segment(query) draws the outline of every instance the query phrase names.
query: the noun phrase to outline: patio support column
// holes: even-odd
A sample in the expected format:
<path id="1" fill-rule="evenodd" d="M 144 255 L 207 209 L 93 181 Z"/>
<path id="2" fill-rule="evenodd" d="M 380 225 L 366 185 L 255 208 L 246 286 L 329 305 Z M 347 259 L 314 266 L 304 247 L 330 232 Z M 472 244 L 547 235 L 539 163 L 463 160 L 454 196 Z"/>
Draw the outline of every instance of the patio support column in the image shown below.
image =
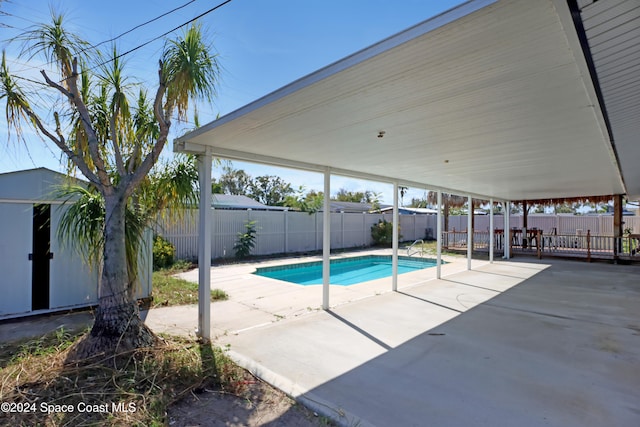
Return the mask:
<path id="1" fill-rule="evenodd" d="M 526 200 L 522 201 L 523 212 L 523 216 L 522 237 L 522 247 L 524 248 L 531 247 L 529 242 L 528 239 L 528 235 L 527 231 L 528 227 L 528 205 Z"/>
<path id="2" fill-rule="evenodd" d="M 198 325 L 197 336 L 206 342 L 210 341 L 211 333 L 210 315 L 211 307 L 211 286 L 210 279 L 211 257 L 211 235 L 212 231 L 211 214 L 211 207 L 212 195 L 211 188 L 212 158 L 211 149 L 207 147 L 204 154 L 199 154 L 197 158 L 200 193 L 199 210 L 198 266 L 199 267 L 198 286 Z"/>
<path id="3" fill-rule="evenodd" d="M 511 254 L 510 253 L 511 236 L 510 225 L 510 204 L 507 200 L 504 203 L 504 254 L 503 259 L 509 259 Z"/>
<path id="4" fill-rule="evenodd" d="M 495 236 L 494 229 L 494 219 L 493 204 L 493 200 L 494 199 L 490 198 L 489 203 L 490 207 L 489 228 L 489 262 L 493 264 L 494 258 L 494 240 Z"/>
<path id="5" fill-rule="evenodd" d="M 441 269 L 442 247 L 442 231 L 443 227 L 442 222 L 443 217 L 442 212 L 442 191 L 438 189 L 437 194 L 437 216 L 436 233 L 437 237 L 436 248 L 437 255 L 436 264 L 437 270 L 436 268 L 437 279 L 441 279 Z"/>
<path id="6" fill-rule="evenodd" d="M 623 221 L 623 196 L 619 194 L 614 196 L 613 230 L 614 238 L 614 260 L 617 260 L 619 255 L 622 251 Z"/>
<path id="7" fill-rule="evenodd" d="M 393 228 L 392 237 L 392 290 L 397 292 L 398 282 L 397 284 L 398 268 L 398 246 L 399 234 L 398 230 L 399 226 L 399 209 L 398 205 L 399 199 L 398 195 L 399 191 L 399 187 L 398 182 L 394 182 L 393 185 L 394 192 L 393 205 L 393 215 L 392 224 Z"/>
<path id="8" fill-rule="evenodd" d="M 330 256 L 331 234 L 331 214 L 330 210 L 331 206 L 330 201 L 330 180 L 331 176 L 329 167 L 324 171 L 324 199 L 323 222 L 323 267 L 322 271 L 323 279 L 322 307 L 325 311 L 329 309 L 330 270 Z"/>
<path id="9" fill-rule="evenodd" d="M 467 270 L 471 270 L 471 265 L 473 245 L 473 206 L 472 197 L 468 195 L 468 204 L 467 227 Z"/>

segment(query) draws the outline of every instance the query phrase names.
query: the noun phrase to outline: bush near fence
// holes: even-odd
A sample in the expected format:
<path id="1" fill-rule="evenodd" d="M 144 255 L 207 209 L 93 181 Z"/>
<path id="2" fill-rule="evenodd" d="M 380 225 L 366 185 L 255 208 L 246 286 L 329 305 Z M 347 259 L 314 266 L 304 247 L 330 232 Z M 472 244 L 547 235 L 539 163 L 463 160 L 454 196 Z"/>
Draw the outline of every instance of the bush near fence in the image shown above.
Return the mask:
<path id="1" fill-rule="evenodd" d="M 246 221 L 256 221 L 256 245 L 252 255 L 265 255 L 322 251 L 323 214 L 320 212 L 312 214 L 290 211 L 228 210 L 212 209 L 212 259 L 233 257 L 238 232 L 244 232 Z M 331 249 L 340 249 L 369 247 L 374 244 L 371 234 L 371 226 L 381 220 L 392 221 L 392 214 L 331 213 Z M 559 234 L 575 234 L 576 230 L 591 231 L 592 235 L 613 235 L 613 216 L 528 215 L 528 228 L 538 227 L 546 234 L 552 233 L 554 226 Z M 197 256 L 198 240 L 198 210 L 189 210 L 178 223 L 168 223 L 160 219 L 155 231 L 176 246 L 176 259 L 196 260 Z M 400 215 L 400 233 L 405 241 L 413 241 L 418 239 L 435 238 L 437 219 L 436 215 Z M 465 231 L 467 227 L 467 216 L 449 216 L 449 230 Z M 476 231 L 489 231 L 489 215 L 479 215 L 474 218 Z M 624 217 L 624 228 L 631 228 L 636 233 L 640 233 L 640 217 Z M 522 228 L 522 216 L 511 215 L 510 227 Z M 504 222 L 503 215 L 494 215 L 494 225 L 495 229 L 502 229 Z"/>

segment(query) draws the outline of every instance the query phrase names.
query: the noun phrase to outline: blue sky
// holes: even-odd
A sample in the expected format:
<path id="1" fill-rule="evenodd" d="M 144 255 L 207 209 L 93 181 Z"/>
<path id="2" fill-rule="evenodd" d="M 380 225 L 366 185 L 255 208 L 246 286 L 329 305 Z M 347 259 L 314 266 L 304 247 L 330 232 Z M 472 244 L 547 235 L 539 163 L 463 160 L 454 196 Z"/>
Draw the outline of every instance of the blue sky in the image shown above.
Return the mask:
<path id="1" fill-rule="evenodd" d="M 223 68 L 217 98 L 213 104 L 199 106 L 201 124 L 211 121 L 218 115 L 224 115 L 297 79 L 374 43 L 460 4 L 460 0 L 427 1 L 423 0 L 234 0 L 200 19 L 213 41 Z M 0 0 L 0 26 L 1 42 L 8 56 L 11 69 L 26 77 L 39 79 L 39 63 L 16 59 L 16 48 L 6 44 L 6 40 L 36 23 L 49 21 L 50 7 L 64 12 L 71 29 L 92 43 L 107 40 L 181 5 L 189 3 L 186 7 L 124 36 L 117 40 L 118 49 L 123 52 L 149 40 L 199 15 L 223 1 L 188 0 L 156 1 L 127 1 L 91 2 L 76 0 L 41 1 L 37 0 Z M 14 140 L 7 143 L 6 121 L 3 114 L 0 124 L 0 173 L 43 166 L 56 170 L 63 170 L 58 149 L 39 140 L 35 135 L 27 135 L 28 150 Z M 156 66 L 163 44 L 158 40 L 127 56 L 127 66 L 136 79 L 154 91 L 157 77 Z M 304 185 L 306 189 L 322 189 L 321 175 L 234 162 L 234 167 L 243 169 L 252 176 L 278 175 L 296 187 Z M 359 181 L 334 176 L 332 180 L 332 193 L 342 188 L 354 191 L 370 190 L 381 193 L 384 203 L 392 203 L 391 185 Z M 404 198 L 423 197 L 425 189 L 414 189 Z M 165 148 L 165 156 L 171 156 L 170 148 Z M 221 168 L 214 168 L 214 178 Z"/>

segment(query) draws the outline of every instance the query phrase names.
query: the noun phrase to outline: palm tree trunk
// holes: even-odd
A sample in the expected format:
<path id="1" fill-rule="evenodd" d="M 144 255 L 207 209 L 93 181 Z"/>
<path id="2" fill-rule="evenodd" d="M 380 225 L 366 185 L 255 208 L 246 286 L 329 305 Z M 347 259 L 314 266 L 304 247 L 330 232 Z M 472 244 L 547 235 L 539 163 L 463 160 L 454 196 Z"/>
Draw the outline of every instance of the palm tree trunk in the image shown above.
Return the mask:
<path id="1" fill-rule="evenodd" d="M 99 298 L 94 324 L 90 333 L 78 342 L 70 352 L 67 361 L 75 362 L 99 356 L 104 356 L 108 357 L 137 348 L 152 346 L 156 344 L 156 337 L 140 318 L 137 302 L 129 291 L 129 281 L 127 269 L 125 241 L 125 214 L 126 202 L 123 195 L 105 196 L 105 236 L 109 236 L 104 243 L 104 261 L 98 294 Z"/>

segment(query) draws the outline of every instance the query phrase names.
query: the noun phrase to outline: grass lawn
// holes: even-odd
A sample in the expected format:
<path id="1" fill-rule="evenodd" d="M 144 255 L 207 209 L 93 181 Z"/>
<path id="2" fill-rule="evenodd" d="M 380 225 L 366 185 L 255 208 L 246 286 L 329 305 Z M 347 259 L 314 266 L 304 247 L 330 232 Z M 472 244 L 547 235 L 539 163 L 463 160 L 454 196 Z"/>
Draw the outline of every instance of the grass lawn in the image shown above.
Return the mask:
<path id="1" fill-rule="evenodd" d="M 437 256 L 437 243 L 435 240 L 431 241 L 428 240 L 420 245 L 413 246 L 417 250 L 421 245 L 424 254 L 428 255 Z M 442 253 L 451 256 L 460 256 L 459 252 L 450 251 L 442 249 Z"/>
<path id="2" fill-rule="evenodd" d="M 177 273 L 190 269 L 191 265 L 180 261 L 170 268 L 153 272 L 152 281 L 152 294 L 153 298 L 152 307 L 181 305 L 198 304 L 198 284 L 173 276 Z M 211 289 L 211 302 L 225 300 L 229 297 L 225 292 L 219 289 Z"/>

